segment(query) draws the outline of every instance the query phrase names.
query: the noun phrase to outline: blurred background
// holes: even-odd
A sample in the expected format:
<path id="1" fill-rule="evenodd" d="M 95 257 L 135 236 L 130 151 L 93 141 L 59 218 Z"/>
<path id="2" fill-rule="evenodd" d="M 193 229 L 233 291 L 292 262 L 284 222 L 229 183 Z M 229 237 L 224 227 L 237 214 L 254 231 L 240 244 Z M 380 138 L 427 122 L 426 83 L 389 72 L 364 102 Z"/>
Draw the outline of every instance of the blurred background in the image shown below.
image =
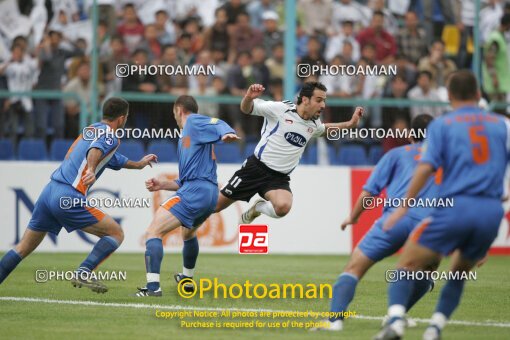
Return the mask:
<path id="1" fill-rule="evenodd" d="M 510 24 L 503 19 L 510 10 L 510 3 L 500 0 L 274 0 L 147 0 L 2 0 L 0 4 L 0 160 L 61 160 L 72 142 L 87 125 L 100 119 L 101 103 L 110 96 L 120 96 L 128 100 L 131 105 L 127 128 L 177 128 L 172 113 L 172 103 L 181 94 L 194 95 L 199 101 L 200 113 L 223 119 L 233 126 L 243 139 L 239 145 L 219 146 L 218 155 L 219 162 L 240 163 L 252 152 L 259 137 L 262 118 L 243 115 L 239 109 L 240 98 L 252 83 L 265 85 L 267 100 L 293 100 L 303 80 L 319 80 L 328 87 L 327 109 L 321 119 L 326 122 L 349 120 L 354 106 L 365 105 L 367 112 L 363 127 L 403 130 L 408 128 L 413 117 L 424 112 L 438 117 L 448 109 L 445 81 L 449 73 L 461 68 L 472 69 L 480 80 L 484 98 L 480 105 L 506 115 L 510 90 L 510 52 Z M 329 141 L 322 138 L 309 145 L 301 162 L 305 164 L 364 166 L 374 164 L 388 149 L 408 143 L 403 138 Z M 297 64 L 342 65 L 397 65 L 398 71 L 396 76 L 332 76 L 313 74 L 306 78 L 297 77 Z M 116 77 L 116 64 L 163 65 L 214 65 L 216 73 L 209 76 L 140 76 Z M 175 140 L 142 140 L 123 141 L 120 152 L 135 160 L 147 152 L 157 152 L 161 161 L 176 162 Z"/>

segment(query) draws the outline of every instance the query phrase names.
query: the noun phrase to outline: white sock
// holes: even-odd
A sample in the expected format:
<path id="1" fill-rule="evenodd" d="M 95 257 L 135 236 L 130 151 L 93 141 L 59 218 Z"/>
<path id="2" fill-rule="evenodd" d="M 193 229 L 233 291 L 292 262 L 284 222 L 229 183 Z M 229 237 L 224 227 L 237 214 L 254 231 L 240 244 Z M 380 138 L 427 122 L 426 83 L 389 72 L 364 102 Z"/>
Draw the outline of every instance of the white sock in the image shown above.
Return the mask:
<path id="1" fill-rule="evenodd" d="M 443 329 L 447 322 L 447 319 L 445 315 L 439 312 L 435 312 L 432 316 L 430 323 L 430 325 L 433 325 L 437 327 L 441 330 Z"/>
<path id="2" fill-rule="evenodd" d="M 404 318 L 405 314 L 405 306 L 396 304 L 391 306 L 388 309 L 388 316 L 391 318 L 396 317 L 400 318 Z"/>
<path id="3" fill-rule="evenodd" d="M 193 269 L 189 269 L 183 266 L 183 272 L 182 272 L 185 276 L 192 277 L 194 276 L 194 267 Z"/>
<path id="4" fill-rule="evenodd" d="M 404 333 L 405 327 L 405 323 L 403 319 L 405 315 L 405 306 L 401 305 L 393 305 L 388 308 L 388 316 L 391 318 L 396 317 L 401 318 L 401 320 L 397 320 L 393 322 L 390 326 L 390 327 L 394 329 L 398 335 L 402 336 Z"/>
<path id="5" fill-rule="evenodd" d="M 281 217 L 277 215 L 271 202 L 269 201 L 264 201 L 266 202 L 261 202 L 256 204 L 255 209 L 255 211 L 259 212 L 273 218 L 279 218 Z"/>
<path id="6" fill-rule="evenodd" d="M 158 273 L 146 273 L 147 283 L 156 282 L 160 283 L 160 274 Z"/>

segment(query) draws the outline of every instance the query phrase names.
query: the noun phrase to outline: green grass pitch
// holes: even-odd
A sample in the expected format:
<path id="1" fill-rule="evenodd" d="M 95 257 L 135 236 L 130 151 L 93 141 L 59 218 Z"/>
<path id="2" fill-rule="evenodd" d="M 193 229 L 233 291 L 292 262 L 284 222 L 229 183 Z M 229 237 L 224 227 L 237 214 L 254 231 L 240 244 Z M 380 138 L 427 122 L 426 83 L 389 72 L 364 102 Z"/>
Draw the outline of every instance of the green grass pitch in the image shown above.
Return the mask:
<path id="1" fill-rule="evenodd" d="M 181 257 L 177 254 L 167 254 L 163 260 L 161 277 L 164 296 L 160 298 L 140 298 L 130 297 L 137 287 L 145 283 L 144 259 L 142 254 L 114 254 L 99 268 L 103 271 L 127 271 L 127 281 L 108 281 L 109 293 L 99 295 L 84 288 L 78 289 L 64 281 L 35 283 L 35 271 L 39 269 L 56 270 L 73 270 L 84 258 L 86 254 L 66 253 L 35 253 L 25 260 L 0 287 L 0 339 L 118 339 L 160 338 L 171 339 L 270 339 L 370 339 L 380 329 L 380 320 L 368 319 L 349 319 L 344 323 L 344 332 L 311 332 L 298 328 L 274 329 L 265 328 L 249 329 L 198 329 L 182 328 L 178 319 L 162 319 L 155 316 L 157 307 L 135 306 L 152 304 L 174 306 L 302 311 L 327 311 L 329 307 L 328 299 L 282 299 L 278 300 L 234 299 L 214 299 L 209 293 L 202 299 L 197 298 L 183 299 L 177 294 L 173 273 L 181 269 Z M 201 254 L 198 260 L 196 278 L 218 278 L 220 282 L 228 284 L 249 282 L 266 284 L 277 283 L 333 283 L 347 261 L 346 256 L 213 255 Z M 444 339 L 510 339 L 510 278 L 509 261 L 507 257 L 491 257 L 483 267 L 477 269 L 477 280 L 467 283 L 463 299 L 452 318 L 467 324 L 449 324 L 443 333 Z M 358 285 L 356 296 L 349 309 L 365 316 L 382 317 L 386 312 L 387 287 L 384 270 L 394 268 L 397 257 L 392 257 L 376 265 Z M 434 291 L 426 295 L 410 313 L 411 317 L 428 319 L 433 311 L 443 282 L 437 282 Z M 6 300 L 5 297 L 22 297 L 38 299 L 88 301 L 115 304 L 108 306 L 77 304 L 73 305 L 51 302 Z M 420 339 L 427 324 L 419 322 L 418 327 L 407 330 L 406 339 Z M 440 269 L 445 271 L 449 265 L 446 259 Z M 117 304 L 137 304 L 119 307 Z"/>

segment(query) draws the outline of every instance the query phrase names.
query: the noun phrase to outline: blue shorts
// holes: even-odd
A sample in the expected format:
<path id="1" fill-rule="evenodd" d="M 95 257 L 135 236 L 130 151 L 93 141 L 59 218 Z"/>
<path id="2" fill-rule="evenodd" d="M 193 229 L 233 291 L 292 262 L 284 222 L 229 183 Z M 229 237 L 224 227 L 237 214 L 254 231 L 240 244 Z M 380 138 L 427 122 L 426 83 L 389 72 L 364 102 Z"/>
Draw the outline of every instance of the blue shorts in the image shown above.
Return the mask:
<path id="1" fill-rule="evenodd" d="M 400 219 L 394 227 L 388 231 L 383 231 L 382 228 L 384 222 L 391 213 L 385 213 L 381 218 L 377 220 L 369 231 L 365 235 L 358 245 L 357 247 L 369 258 L 373 261 L 377 262 L 397 252 L 405 243 L 408 237 L 416 226 L 419 224 L 420 220 L 407 215 Z"/>
<path id="2" fill-rule="evenodd" d="M 421 245 L 445 256 L 457 249 L 461 251 L 463 258 L 473 261 L 477 261 L 485 256 L 494 240 L 497 236 L 499 227 L 504 213 L 501 200 L 495 198 L 467 196 L 457 196 L 453 198 L 453 207 L 441 208 L 434 209 L 430 217 L 423 220 L 411 235 L 410 239 Z"/>
<path id="3" fill-rule="evenodd" d="M 218 199 L 219 190 L 217 185 L 205 180 L 194 180 L 185 182 L 182 186 L 176 193 L 177 194 L 160 205 L 165 209 L 171 212 L 181 223 L 185 227 L 190 228 L 200 226 L 215 210 Z"/>
<path id="4" fill-rule="evenodd" d="M 69 185 L 57 182 L 52 180 L 45 187 L 35 204 L 31 219 L 28 225 L 29 229 L 42 232 L 49 232 L 58 235 L 63 226 L 69 232 L 95 224 L 102 220 L 107 215 L 99 209 L 94 207 L 88 207 L 83 204 L 79 204 L 75 206 L 70 202 L 76 201 L 85 202 L 85 196 Z"/>

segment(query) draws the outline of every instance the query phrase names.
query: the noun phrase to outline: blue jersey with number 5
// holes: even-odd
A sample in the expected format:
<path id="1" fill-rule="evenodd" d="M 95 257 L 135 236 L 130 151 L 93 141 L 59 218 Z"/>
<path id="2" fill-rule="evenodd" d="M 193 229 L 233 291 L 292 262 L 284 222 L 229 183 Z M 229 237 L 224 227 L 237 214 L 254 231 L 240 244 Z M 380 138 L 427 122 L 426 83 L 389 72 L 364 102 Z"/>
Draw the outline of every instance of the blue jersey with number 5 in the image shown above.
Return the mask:
<path id="1" fill-rule="evenodd" d="M 510 141 L 510 124 L 508 119 L 503 116 L 486 112 L 478 107 L 468 106 L 456 110 L 436 119 L 429 125 L 421 162 L 432 164 L 433 168 L 443 167 L 443 180 L 439 190 L 440 197 L 452 197 L 461 195 L 470 196 L 479 196 L 501 198 L 503 194 L 503 181 L 509 157 Z"/>

